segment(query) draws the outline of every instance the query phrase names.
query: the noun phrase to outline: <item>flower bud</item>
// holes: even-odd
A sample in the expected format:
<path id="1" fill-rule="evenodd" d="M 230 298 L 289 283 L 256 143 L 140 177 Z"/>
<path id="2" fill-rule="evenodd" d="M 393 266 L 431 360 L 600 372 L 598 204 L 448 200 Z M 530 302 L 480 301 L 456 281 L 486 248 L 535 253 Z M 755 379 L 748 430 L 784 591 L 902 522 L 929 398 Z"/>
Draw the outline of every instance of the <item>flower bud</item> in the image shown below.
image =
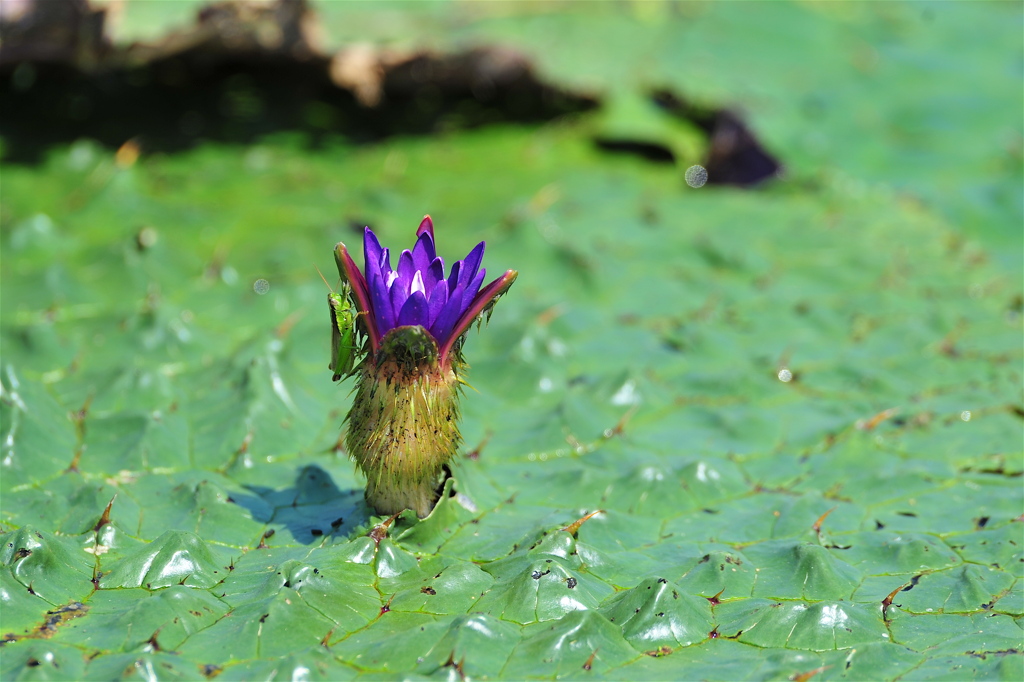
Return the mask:
<path id="1" fill-rule="evenodd" d="M 415 248 L 402 252 L 397 269 L 392 271 L 389 254 L 368 227 L 364 236 L 365 272 L 358 270 L 343 243 L 334 252 L 343 281 L 347 284 L 352 306 L 358 310 L 356 330 L 366 341 L 360 354 L 365 356 L 357 370 L 356 396 L 347 418 L 346 448 L 367 479 L 366 501 L 377 513 L 388 516 L 412 508 L 422 518 L 431 512 L 443 483 L 445 465 L 456 455 L 461 442 L 458 426 L 462 382 L 459 375 L 465 366 L 460 350 L 471 322 L 490 315 L 495 301 L 508 290 L 518 274 L 512 269 L 481 289 L 486 271 L 480 267 L 485 247 L 483 241 L 464 259 L 454 263 L 446 279 L 443 262 L 435 253 L 432 222 L 428 215 L 421 223 Z"/>

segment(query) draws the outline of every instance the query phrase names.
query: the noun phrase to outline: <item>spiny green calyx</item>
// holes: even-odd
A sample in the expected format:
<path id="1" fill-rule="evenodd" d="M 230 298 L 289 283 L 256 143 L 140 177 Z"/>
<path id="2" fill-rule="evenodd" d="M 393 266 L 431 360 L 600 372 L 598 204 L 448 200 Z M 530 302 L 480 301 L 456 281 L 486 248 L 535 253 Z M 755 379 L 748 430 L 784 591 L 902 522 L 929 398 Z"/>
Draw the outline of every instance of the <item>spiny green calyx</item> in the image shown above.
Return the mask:
<path id="1" fill-rule="evenodd" d="M 348 417 L 347 449 L 367 478 L 366 500 L 380 514 L 394 514 L 411 507 L 422 518 L 433 508 L 442 479 L 444 465 L 456 454 L 462 440 L 458 428 L 460 388 L 458 373 L 462 361 L 440 365 L 436 340 L 422 326 L 395 327 L 385 335 L 374 358 L 363 363 L 359 373 L 355 399 Z"/>

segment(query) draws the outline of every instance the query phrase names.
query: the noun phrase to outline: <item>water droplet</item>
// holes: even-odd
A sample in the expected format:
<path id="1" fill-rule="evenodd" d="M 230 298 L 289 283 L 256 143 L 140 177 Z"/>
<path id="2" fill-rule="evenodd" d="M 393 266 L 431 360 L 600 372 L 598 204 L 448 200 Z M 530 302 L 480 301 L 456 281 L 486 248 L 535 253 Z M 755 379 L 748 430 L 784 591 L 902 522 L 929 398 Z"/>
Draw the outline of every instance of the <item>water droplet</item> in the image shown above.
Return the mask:
<path id="1" fill-rule="evenodd" d="M 684 177 L 687 184 L 693 188 L 699 188 L 706 184 L 708 177 L 707 171 L 703 166 L 697 165 L 693 165 L 686 170 Z"/>
<path id="2" fill-rule="evenodd" d="M 778 379 L 783 382 L 786 383 L 790 382 L 793 378 L 793 373 L 787 368 L 783 368 L 778 371 Z"/>
<path id="3" fill-rule="evenodd" d="M 961 412 L 960 417 L 964 422 L 966 422 L 970 421 L 971 417 L 972 416 L 970 411 L 965 410 Z"/>
<path id="4" fill-rule="evenodd" d="M 264 295 L 269 291 L 270 285 L 266 279 L 260 278 L 255 281 L 253 285 L 253 289 L 257 295 Z"/>

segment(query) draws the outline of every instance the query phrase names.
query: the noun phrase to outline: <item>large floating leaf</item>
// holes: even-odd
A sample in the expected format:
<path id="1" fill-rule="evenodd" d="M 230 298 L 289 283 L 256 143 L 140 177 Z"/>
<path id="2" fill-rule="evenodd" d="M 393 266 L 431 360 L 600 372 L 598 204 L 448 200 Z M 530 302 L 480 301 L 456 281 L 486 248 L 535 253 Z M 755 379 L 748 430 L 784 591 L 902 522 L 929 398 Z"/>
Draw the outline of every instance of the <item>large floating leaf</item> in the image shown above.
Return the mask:
<path id="1" fill-rule="evenodd" d="M 78 547 L 72 540 L 36 530 L 29 525 L 0 537 L 0 566 L 31 593 L 40 597 L 53 605 L 60 605 L 72 600 L 80 600 L 92 592 L 92 558 Z"/>
<path id="2" fill-rule="evenodd" d="M 750 599 L 722 604 L 715 610 L 720 635 L 735 638 L 761 647 L 786 647 L 816 651 L 851 648 L 861 644 L 880 641 L 886 633 L 879 609 L 843 601 L 801 602 L 776 602 L 759 599 Z"/>
<path id="3" fill-rule="evenodd" d="M 623 630 L 623 635 L 633 646 L 642 651 L 657 651 L 664 647 L 671 649 L 688 646 L 706 639 L 713 629 L 713 620 L 709 600 L 682 592 L 679 587 L 663 578 L 648 578 L 632 589 L 621 593 L 607 600 L 601 610 L 611 622 L 617 623 Z"/>
<path id="4" fill-rule="evenodd" d="M 541 78 L 600 97 L 603 108 L 554 123 L 465 129 L 446 119 L 443 134 L 357 145 L 331 137 L 346 122 L 334 120 L 315 141 L 284 132 L 241 146 L 211 142 L 177 154 L 118 155 L 86 139 L 54 151 L 37 166 L 5 165 L 0 234 L 3 258 L 0 316 L 0 581 L 3 679 L 348 679 L 354 677 L 704 679 L 1021 679 L 1024 612 L 1022 403 L 1021 202 L 1019 90 L 1006 56 L 1021 53 L 1019 6 L 889 3 L 883 7 L 791 4 L 481 6 L 470 16 L 455 6 L 318 3 L 326 46 L 378 40 L 395 49 L 498 43 L 533 56 Z M 462 450 L 433 515 L 376 518 L 363 502 L 363 481 L 342 448 L 351 383 L 330 381 L 324 288 L 312 265 L 331 273 L 330 248 L 341 239 L 357 252 L 361 228 L 369 223 L 393 251 L 410 245 L 417 218 L 429 210 L 449 263 L 484 239 L 491 273 L 517 268 L 521 276 L 483 331 L 468 334 Z M 751 191 L 685 184 L 683 174 L 715 145 L 694 113 L 741 109 L 752 132 L 786 164 L 786 176 Z M 160 19 L 186 21 L 178 3 L 125 3 L 118 40 L 161 33 Z M 295 103 L 267 97 L 260 71 L 227 82 L 224 110 L 264 113 Z M 427 88 L 409 101 L 409 116 L 449 95 Z M 493 65 L 484 65 L 468 102 L 488 95 Z M 300 116 L 326 122 L 324 108 Z"/>
<path id="5" fill-rule="evenodd" d="M 122 558 L 110 567 L 100 578 L 100 588 L 113 588 L 143 587 L 147 589 L 157 589 L 174 585 L 186 585 L 192 587 L 210 588 L 219 583 L 229 570 L 217 562 L 213 554 L 204 541 L 194 534 L 186 531 L 167 531 L 153 541 Z"/>

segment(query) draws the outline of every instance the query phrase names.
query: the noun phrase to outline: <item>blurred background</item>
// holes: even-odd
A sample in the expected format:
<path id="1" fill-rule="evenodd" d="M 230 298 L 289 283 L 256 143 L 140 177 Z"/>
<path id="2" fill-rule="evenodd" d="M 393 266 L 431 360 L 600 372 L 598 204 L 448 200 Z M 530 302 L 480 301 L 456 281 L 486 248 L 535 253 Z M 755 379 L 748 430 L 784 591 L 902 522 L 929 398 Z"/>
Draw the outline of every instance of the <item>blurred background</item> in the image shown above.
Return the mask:
<path id="1" fill-rule="evenodd" d="M 65 578 L 22 578 L 17 626 L 29 631 L 54 604 L 93 598 L 92 577 L 163 534 L 184 532 L 240 573 L 270 571 L 256 546 L 342 565 L 345 544 L 373 522 L 340 436 L 351 384 L 330 381 L 327 287 L 337 285 L 332 248 L 341 240 L 357 253 L 367 224 L 393 252 L 410 247 L 425 212 L 435 221 L 438 251 L 450 264 L 486 239 L 485 268 L 521 273 L 485 328 L 466 337 L 465 448 L 454 475 L 476 515 L 436 542 L 474 571 L 512 553 L 529 533 L 564 527 L 595 507 L 607 510 L 578 531 L 608 562 L 579 569 L 593 602 L 653 575 L 677 579 L 713 555 L 708 574 L 729 582 L 729 609 L 759 614 L 752 557 L 761 556 L 757 589 L 770 598 L 836 599 L 863 614 L 845 630 L 807 610 L 807 644 L 761 638 L 784 630 L 724 620 L 685 656 L 622 655 L 655 679 L 721 676 L 722 649 L 745 652 L 735 668 L 777 665 L 764 678 L 882 678 L 946 651 L 932 673 L 1019 678 L 1019 657 L 974 652 L 1019 647 L 1021 589 L 1015 523 L 1021 513 L 1024 272 L 1024 42 L 1020 2 L 441 2 L 0 0 L 0 525 L 97 550 L 50 604 L 35 593 Z M 309 649 L 352 673 L 358 643 L 327 652 L 334 625 L 292 606 L 273 637 L 231 635 L 243 618 L 223 618 L 160 660 L 194 672 Z M 5 680 L 52 659 L 28 647 L 72 644 L 66 659 L 108 680 L 126 667 L 113 653 L 144 645 L 89 615 L 55 638 L 5 648 Z M 904 603 L 922 615 L 937 604 L 961 609 L 937 626 L 904 619 L 911 655 L 891 641 L 878 604 L 926 561 L 931 571 Z M 810 539 L 839 586 L 809 594 L 786 543 Z M 526 644 L 509 677 L 552 677 L 552 669 Z M 396 630 L 382 647 L 415 667 L 421 640 Z M 721 587 L 694 574 L 679 585 L 702 604 Z M 368 570 L 368 624 L 388 598 Z M 702 651 L 709 651 L 705 672 L 664 672 Z M 1009 631 L 1006 642 L 973 631 L 991 625 L 993 604 Z M 100 527 L 117 530 L 109 555 L 90 545 Z M 837 641 L 870 652 L 854 668 Z M 814 658 L 772 663 L 791 644 Z M 925 549 L 903 552 L 901 534 L 914 534 Z M 610 661 L 619 643 L 602 648 L 595 667 Z M 591 647 L 564 671 L 594 662 Z M 96 520 L 114 495 L 109 527 Z"/>
<path id="2" fill-rule="evenodd" d="M 1015 3 L 396 2 L 55 0 L 3 0 L 0 54 L 4 363 L 36 381 L 65 408 L 112 416 L 123 410 L 184 410 L 195 449 L 217 468 L 257 453 L 267 461 L 315 457 L 333 446 L 348 397 L 325 377 L 329 329 L 319 268 L 333 285 L 332 246 L 341 239 L 358 251 L 362 227 L 370 224 L 393 249 L 407 247 L 424 212 L 436 219 L 440 252 L 451 262 L 485 238 L 492 273 L 515 267 L 522 273 L 490 332 L 468 343 L 476 387 L 468 439 L 513 432 L 501 447 L 514 459 L 593 441 L 634 405 L 674 441 L 725 453 L 819 447 L 851 424 L 902 404 L 971 388 L 984 398 L 957 398 L 920 412 L 952 415 L 1019 404 L 1020 333 L 1022 259 L 1021 8 Z M 604 406 L 579 425 L 571 401 L 586 394 Z M 969 356 L 985 367 L 947 362 Z M 974 384 L 980 373 L 1000 387 Z"/>

